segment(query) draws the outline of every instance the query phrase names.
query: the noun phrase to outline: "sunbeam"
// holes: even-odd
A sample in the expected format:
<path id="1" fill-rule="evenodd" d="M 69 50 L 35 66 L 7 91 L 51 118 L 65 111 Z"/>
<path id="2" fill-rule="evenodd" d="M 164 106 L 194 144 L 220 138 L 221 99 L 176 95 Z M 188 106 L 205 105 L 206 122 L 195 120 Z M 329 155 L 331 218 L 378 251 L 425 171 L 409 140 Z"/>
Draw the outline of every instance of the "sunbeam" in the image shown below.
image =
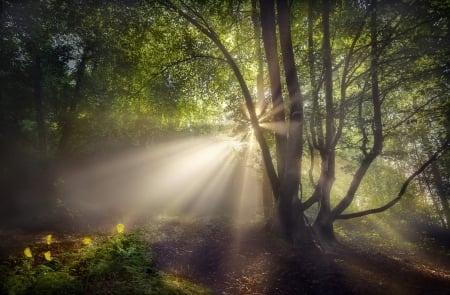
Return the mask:
<path id="1" fill-rule="evenodd" d="M 63 184 L 60 189 L 64 204 L 83 219 L 88 224 L 93 226 L 102 219 L 132 222 L 144 216 L 150 217 L 160 214 L 204 216 L 217 215 L 233 215 L 234 220 L 249 218 L 249 214 L 257 215 L 259 194 L 256 173 L 244 163 L 254 149 L 254 140 L 250 141 L 242 162 L 237 155 L 237 147 L 240 143 L 232 138 L 198 137 L 178 140 L 128 152 L 112 158 L 78 166 L 66 172 L 63 177 Z"/>
<path id="2" fill-rule="evenodd" d="M 236 202 L 235 214 L 237 223 L 240 223 L 244 221 L 248 221 L 249 216 L 253 216 L 256 214 L 255 209 L 261 206 L 259 203 L 260 199 L 255 199 L 248 196 L 255 195 L 261 195 L 261 185 L 258 185 L 257 175 L 255 169 L 250 165 L 254 165 L 254 158 L 256 151 L 256 143 L 255 138 L 253 134 L 249 134 L 248 139 L 248 144 L 246 147 L 243 158 L 243 166 L 240 171 L 241 175 L 238 179 L 239 179 L 239 186 L 238 184 L 239 191 L 237 192 L 238 196 L 238 202 Z"/>
<path id="3" fill-rule="evenodd" d="M 286 133 L 286 125 L 283 123 L 285 122 L 264 122 L 260 123 L 260 125 L 262 128 L 267 129 L 273 131 L 278 134 L 285 135 Z"/>
<path id="4" fill-rule="evenodd" d="M 262 112 L 260 116 L 259 117 L 259 121 L 261 122 L 265 122 L 266 120 L 270 120 L 277 114 L 281 112 L 284 112 L 284 107 L 283 105 L 279 105 L 279 106 L 270 109 L 262 110 L 261 110 Z"/>

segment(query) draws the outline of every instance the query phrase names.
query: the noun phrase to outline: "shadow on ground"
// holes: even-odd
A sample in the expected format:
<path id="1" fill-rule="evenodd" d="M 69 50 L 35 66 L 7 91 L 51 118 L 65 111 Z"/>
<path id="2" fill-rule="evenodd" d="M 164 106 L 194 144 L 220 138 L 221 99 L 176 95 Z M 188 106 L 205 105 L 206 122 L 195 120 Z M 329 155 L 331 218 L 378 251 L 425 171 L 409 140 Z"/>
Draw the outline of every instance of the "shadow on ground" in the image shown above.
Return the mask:
<path id="1" fill-rule="evenodd" d="M 203 284 L 211 288 L 215 294 L 420 294 L 446 294 L 450 288 L 450 273 L 448 269 L 430 269 L 415 261 L 396 257 L 394 252 L 391 256 L 379 252 L 357 250 L 343 245 L 333 254 L 325 254 L 309 249 L 296 249 L 261 230 L 260 224 L 243 227 L 239 227 L 209 222 L 202 224 L 196 223 L 186 224 L 174 220 L 154 229 L 154 233 L 165 233 L 154 238 L 152 243 L 155 263 L 161 269 Z"/>

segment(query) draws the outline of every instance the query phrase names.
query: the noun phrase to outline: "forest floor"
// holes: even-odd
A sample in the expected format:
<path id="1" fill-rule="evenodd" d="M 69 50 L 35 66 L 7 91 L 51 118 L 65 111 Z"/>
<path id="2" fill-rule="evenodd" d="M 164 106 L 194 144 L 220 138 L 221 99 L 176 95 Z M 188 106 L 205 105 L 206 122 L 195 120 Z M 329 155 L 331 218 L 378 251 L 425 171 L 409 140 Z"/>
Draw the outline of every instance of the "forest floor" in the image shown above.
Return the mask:
<path id="1" fill-rule="evenodd" d="M 223 220 L 172 218 L 161 218 L 136 225 L 135 227 L 152 249 L 152 258 L 157 268 L 174 275 L 208 287 L 216 294 L 224 295 L 251 294 L 450 294 L 450 247 L 448 243 L 448 235 L 433 236 L 419 231 L 405 231 L 401 233 L 392 230 L 374 231 L 374 225 L 364 222 L 351 226 L 345 224 L 337 226 L 337 233 L 340 244 L 331 250 L 298 249 L 264 231 L 261 222 L 248 223 L 237 226 Z M 28 244 L 42 239 L 45 233 L 33 234 L 10 230 L 0 232 L 0 248 L 3 259 L 6 254 L 17 253 Z M 80 233 L 67 233 L 54 240 L 66 243 L 80 235 Z"/>
<path id="2" fill-rule="evenodd" d="M 361 236 L 353 239 L 343 238 L 339 246 L 324 253 L 313 249 L 297 249 L 265 232 L 260 222 L 238 227 L 212 222 L 202 224 L 173 221 L 153 225 L 154 229 L 148 232 L 165 233 L 151 238 L 155 264 L 161 269 L 209 287 L 217 294 L 380 294 L 450 294 L 450 248 L 438 245 L 431 237 L 423 243 L 418 240 L 410 242 L 387 240 L 371 231 L 372 236 Z M 344 236 L 362 230 L 362 226 L 339 231 Z"/>

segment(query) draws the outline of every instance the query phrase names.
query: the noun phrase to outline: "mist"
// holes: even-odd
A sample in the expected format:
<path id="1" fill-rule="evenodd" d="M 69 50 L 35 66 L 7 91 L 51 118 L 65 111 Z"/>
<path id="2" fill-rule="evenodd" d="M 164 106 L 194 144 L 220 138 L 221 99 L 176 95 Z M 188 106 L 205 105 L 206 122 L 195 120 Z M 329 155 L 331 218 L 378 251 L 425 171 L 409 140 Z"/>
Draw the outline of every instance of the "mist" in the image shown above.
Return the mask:
<path id="1" fill-rule="evenodd" d="M 236 223 L 248 221 L 256 218 L 261 212 L 261 182 L 258 172 L 244 148 L 233 138 L 204 136 L 164 141 L 144 147 L 134 147 L 100 155 L 61 161 L 51 169 L 31 170 L 30 182 L 14 185 L 15 191 L 4 198 L 6 206 L 2 208 L 4 223 L 7 227 L 19 226 L 23 229 L 38 230 L 75 230 L 98 229 L 119 222 L 132 224 L 162 216 L 180 216 L 202 218 L 230 217 Z"/>

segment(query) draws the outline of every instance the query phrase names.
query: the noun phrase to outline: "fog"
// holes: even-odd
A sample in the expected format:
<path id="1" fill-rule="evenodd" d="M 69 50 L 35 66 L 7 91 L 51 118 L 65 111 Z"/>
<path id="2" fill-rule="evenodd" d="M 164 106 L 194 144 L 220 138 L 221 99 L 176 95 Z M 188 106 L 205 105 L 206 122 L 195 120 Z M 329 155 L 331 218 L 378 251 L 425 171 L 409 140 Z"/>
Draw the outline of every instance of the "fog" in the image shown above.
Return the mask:
<path id="1" fill-rule="evenodd" d="M 251 220 L 261 213 L 261 185 L 258 171 L 252 161 L 253 146 L 244 146 L 233 138 L 221 137 L 192 137 L 169 141 L 144 147 L 126 149 L 106 155 L 82 158 L 76 160 L 62 161 L 57 165 L 47 169 L 47 173 L 39 174 L 33 181 L 11 192 L 9 201 L 3 209 L 8 220 L 5 225 L 44 229 L 93 229 L 100 228 L 106 224 L 120 222 L 131 224 L 154 217 L 169 215 L 207 218 L 230 217 L 237 223 Z"/>

